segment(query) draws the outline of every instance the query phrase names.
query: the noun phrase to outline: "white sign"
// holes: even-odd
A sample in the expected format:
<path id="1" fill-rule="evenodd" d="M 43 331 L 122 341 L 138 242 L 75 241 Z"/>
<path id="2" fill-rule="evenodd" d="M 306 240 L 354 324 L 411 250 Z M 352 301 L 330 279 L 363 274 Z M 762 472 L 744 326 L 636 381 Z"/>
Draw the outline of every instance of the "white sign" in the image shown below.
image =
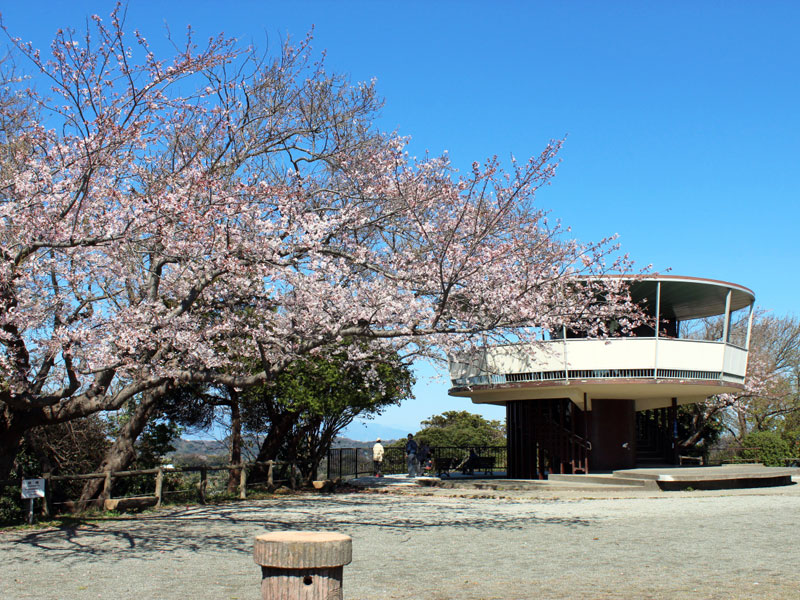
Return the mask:
<path id="1" fill-rule="evenodd" d="M 45 480 L 41 478 L 37 479 L 23 479 L 22 482 L 21 494 L 23 499 L 44 498 L 45 496 Z"/>

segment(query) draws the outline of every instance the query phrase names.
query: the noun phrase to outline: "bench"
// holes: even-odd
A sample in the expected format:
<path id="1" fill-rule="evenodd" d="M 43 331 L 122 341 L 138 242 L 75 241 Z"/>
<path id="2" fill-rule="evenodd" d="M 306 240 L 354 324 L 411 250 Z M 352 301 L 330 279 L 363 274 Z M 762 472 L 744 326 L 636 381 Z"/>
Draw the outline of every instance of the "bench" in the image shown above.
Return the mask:
<path id="1" fill-rule="evenodd" d="M 472 460 L 465 459 L 461 460 L 449 457 L 433 458 L 433 465 L 436 475 L 440 477 L 444 475 L 449 477 L 452 470 L 460 468 L 463 474 L 472 474 L 476 471 L 482 471 L 484 475 L 491 476 L 495 467 L 496 457 L 492 456 L 478 456 L 472 458 Z"/>
<path id="2" fill-rule="evenodd" d="M 702 466 L 704 463 L 703 456 L 685 456 L 681 455 L 679 458 L 679 465 L 687 464 L 688 465 L 693 464 Z"/>
<path id="3" fill-rule="evenodd" d="M 456 460 L 453 458 L 445 458 L 433 458 L 433 466 L 437 476 L 442 477 L 440 476 L 445 475 L 449 478 L 450 476 L 450 471 L 454 468 Z"/>
<path id="4" fill-rule="evenodd" d="M 483 471 L 484 475 L 488 476 L 492 475 L 495 464 L 495 457 L 491 456 L 474 456 L 465 460 L 457 466 L 461 468 L 462 473 L 472 475 L 477 471 Z"/>
<path id="5" fill-rule="evenodd" d="M 471 467 L 472 471 L 483 471 L 484 475 L 492 475 L 495 465 L 495 460 L 496 460 L 494 456 L 479 456 L 474 458 Z"/>

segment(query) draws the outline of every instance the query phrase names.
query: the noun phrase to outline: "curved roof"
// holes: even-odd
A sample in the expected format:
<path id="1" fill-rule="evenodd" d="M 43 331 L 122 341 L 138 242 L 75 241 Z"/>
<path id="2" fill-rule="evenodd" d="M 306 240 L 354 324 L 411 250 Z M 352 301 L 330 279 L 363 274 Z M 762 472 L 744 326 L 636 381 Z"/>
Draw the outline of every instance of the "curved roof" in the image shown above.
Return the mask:
<path id="1" fill-rule="evenodd" d="M 749 288 L 733 283 L 711 279 L 666 275 L 631 278 L 630 291 L 633 300 L 646 308 L 648 312 L 655 314 L 657 286 L 660 281 L 661 287 L 660 312 L 662 317 L 686 320 L 720 315 L 725 313 L 727 292 L 731 291 L 731 312 L 750 306 L 755 300 L 755 295 Z"/>

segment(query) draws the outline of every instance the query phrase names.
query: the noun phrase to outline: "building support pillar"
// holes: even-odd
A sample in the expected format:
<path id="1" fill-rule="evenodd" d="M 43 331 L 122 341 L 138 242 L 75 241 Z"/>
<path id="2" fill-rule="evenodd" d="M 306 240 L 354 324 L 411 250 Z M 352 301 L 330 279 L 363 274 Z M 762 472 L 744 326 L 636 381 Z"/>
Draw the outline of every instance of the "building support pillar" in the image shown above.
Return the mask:
<path id="1" fill-rule="evenodd" d="M 584 438 L 589 445 L 588 449 L 585 451 L 583 464 L 584 474 L 589 474 L 589 455 L 591 451 L 591 441 L 589 437 L 591 413 L 588 408 L 588 396 L 585 392 L 583 395 L 583 403 L 584 413 L 583 417 L 584 425 Z"/>
<path id="2" fill-rule="evenodd" d="M 678 406 L 676 397 L 671 398 L 670 415 L 670 428 L 671 450 L 671 460 L 672 464 L 678 464 L 678 433 L 677 412 Z"/>

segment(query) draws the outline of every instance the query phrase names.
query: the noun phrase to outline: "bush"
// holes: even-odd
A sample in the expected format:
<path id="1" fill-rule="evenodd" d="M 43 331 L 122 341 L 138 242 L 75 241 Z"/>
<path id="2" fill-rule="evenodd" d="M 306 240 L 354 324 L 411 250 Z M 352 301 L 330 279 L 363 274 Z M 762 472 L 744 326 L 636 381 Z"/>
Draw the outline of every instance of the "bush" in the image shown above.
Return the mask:
<path id="1" fill-rule="evenodd" d="M 0 485 L 0 525 L 18 524 L 24 521 L 25 514 L 20 497 L 20 491 L 19 486 L 9 485 Z"/>
<path id="2" fill-rule="evenodd" d="M 777 433 L 772 431 L 757 431 L 747 434 L 742 440 L 742 446 L 747 449 L 742 452 L 741 458 L 748 461 L 760 462 L 766 466 L 784 466 L 784 459 L 791 456 L 791 449 L 790 444 Z"/>
<path id="3" fill-rule="evenodd" d="M 0 481 L 0 524 L 5 525 L 24 523 L 27 513 L 28 500 L 21 500 L 21 479 L 40 477 L 40 467 L 32 453 L 27 447 L 23 447 L 16 456 L 14 466 L 7 481 Z M 37 510 L 41 504 L 37 502 Z"/>
<path id="4" fill-rule="evenodd" d="M 793 430 L 787 430 L 782 433 L 782 438 L 788 442 L 790 449 L 791 457 L 800 457 L 800 429 Z"/>

